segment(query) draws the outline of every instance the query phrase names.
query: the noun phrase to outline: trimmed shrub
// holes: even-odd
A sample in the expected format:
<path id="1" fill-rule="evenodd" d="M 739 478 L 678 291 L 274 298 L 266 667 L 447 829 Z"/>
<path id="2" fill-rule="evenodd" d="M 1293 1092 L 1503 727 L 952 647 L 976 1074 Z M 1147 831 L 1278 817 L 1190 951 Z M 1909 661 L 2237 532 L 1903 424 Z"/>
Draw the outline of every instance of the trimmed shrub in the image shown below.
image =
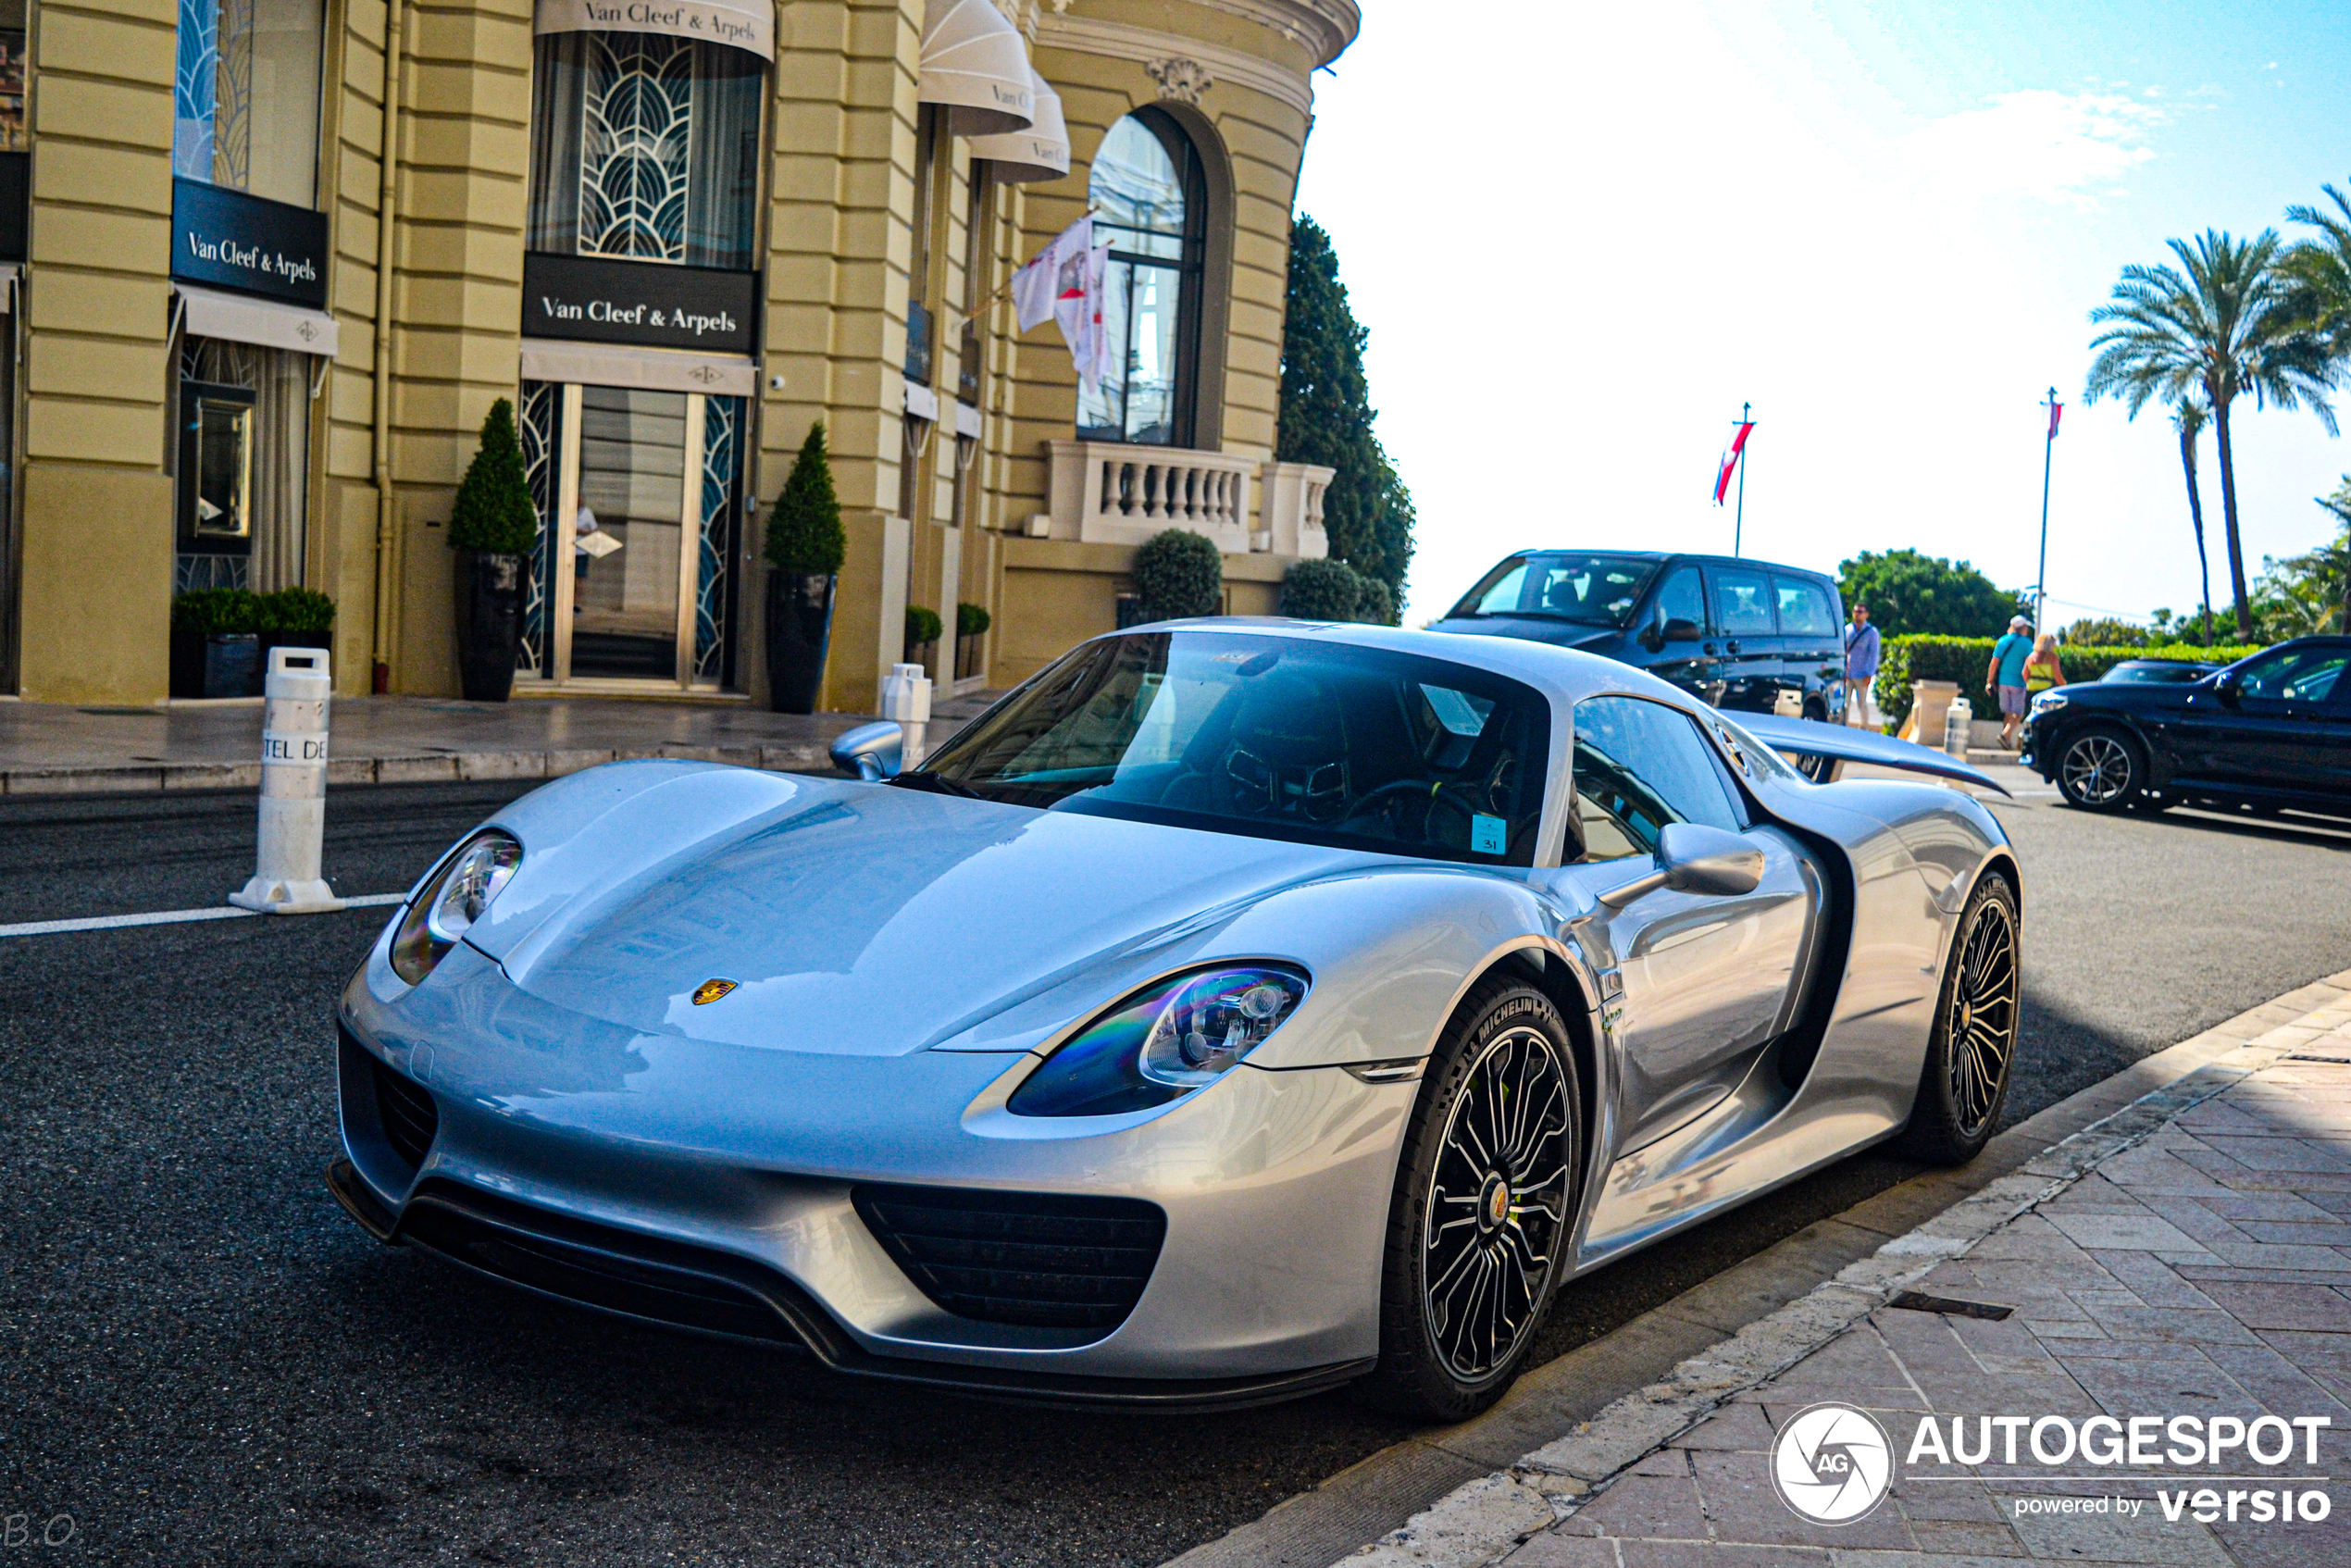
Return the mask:
<path id="1" fill-rule="evenodd" d="M 1281 586 L 1280 609 L 1282 616 L 1311 621 L 1351 621 L 1357 618 L 1366 579 L 1341 560 L 1311 558 L 1296 561 L 1289 568 Z"/>
<path id="2" fill-rule="evenodd" d="M 1129 572 L 1138 594 L 1144 622 L 1222 614 L 1222 557 L 1214 543 L 1200 534 L 1171 528 L 1138 547 Z"/>
<path id="3" fill-rule="evenodd" d="M 814 422 L 766 524 L 765 554 L 770 565 L 786 573 L 812 576 L 838 576 L 845 556 L 846 540 L 827 448 L 822 420 Z"/>
<path id="4" fill-rule="evenodd" d="M 492 404 L 482 428 L 479 446 L 464 477 L 453 505 L 448 544 L 491 554 L 524 554 L 536 543 L 539 526 L 511 402 L 501 397 Z"/>
<path id="5" fill-rule="evenodd" d="M 1921 636 L 1887 638 L 1873 691 L 1879 711 L 1897 726 L 1908 717 L 1912 703 L 1911 683 L 1922 680 L 1955 680 L 1978 716 L 1997 716 L 1997 695 L 1983 685 L 1997 639 Z M 2061 647 L 2059 657 L 2069 684 L 2097 680 L 2117 665 L 2130 659 L 2157 658 L 2194 662 L 2230 663 L 2258 651 L 2258 646 L 2199 647 L 2173 644 L 2158 647 Z"/>
<path id="6" fill-rule="evenodd" d="M 293 633 L 322 633 L 331 630 L 336 614 L 334 602 L 326 594 L 299 587 L 283 589 L 256 597 L 256 629 L 263 632 Z"/>
<path id="7" fill-rule="evenodd" d="M 243 634 L 263 631 L 260 599 L 244 589 L 205 589 L 177 595 L 171 604 L 170 625 L 172 631 L 205 634 Z"/>
<path id="8" fill-rule="evenodd" d="M 972 637 L 984 634 L 992 624 L 992 618 L 985 606 L 964 601 L 957 605 L 956 617 L 957 636 L 962 637 Z"/>
<path id="9" fill-rule="evenodd" d="M 943 623 L 938 613 L 927 607 L 910 604 L 906 607 L 904 620 L 904 643 L 910 649 L 936 642 L 943 631 Z"/>
<path id="10" fill-rule="evenodd" d="M 1387 582 L 1376 578 L 1363 577 L 1361 585 L 1362 590 L 1357 607 L 1356 619 L 1364 623 L 1391 626 L 1399 624 L 1396 600 Z"/>

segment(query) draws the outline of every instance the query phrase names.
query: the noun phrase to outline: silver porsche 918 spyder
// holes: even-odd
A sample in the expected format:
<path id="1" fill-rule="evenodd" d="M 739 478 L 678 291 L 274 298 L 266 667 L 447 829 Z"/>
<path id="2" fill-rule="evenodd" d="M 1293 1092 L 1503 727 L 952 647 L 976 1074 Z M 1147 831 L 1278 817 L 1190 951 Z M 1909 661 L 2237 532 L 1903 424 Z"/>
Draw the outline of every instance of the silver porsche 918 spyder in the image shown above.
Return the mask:
<path id="1" fill-rule="evenodd" d="M 903 773 L 870 736 L 838 751 L 874 778 L 834 780 L 679 761 L 616 764 L 553 782 L 499 813 L 422 878 L 340 999 L 341 1202 L 369 1231 L 522 1288 L 635 1319 L 809 1350 L 834 1369 L 996 1396 L 1171 1409 L 1265 1401 L 1367 1377 L 1389 1402 L 1429 1419 L 1463 1417 L 1507 1388 L 1555 1295 L 1574 1277 L 1886 1138 L 1940 1162 L 1970 1159 L 1999 1120 L 2019 1024 L 2019 868 L 2001 828 L 1970 795 L 1925 782 L 1825 778 L 1846 759 L 1983 778 L 1910 744 L 1796 719 L 1731 719 L 1629 666 L 1533 642 L 1282 621 L 1220 620 L 1147 627 L 1080 644 Z"/>

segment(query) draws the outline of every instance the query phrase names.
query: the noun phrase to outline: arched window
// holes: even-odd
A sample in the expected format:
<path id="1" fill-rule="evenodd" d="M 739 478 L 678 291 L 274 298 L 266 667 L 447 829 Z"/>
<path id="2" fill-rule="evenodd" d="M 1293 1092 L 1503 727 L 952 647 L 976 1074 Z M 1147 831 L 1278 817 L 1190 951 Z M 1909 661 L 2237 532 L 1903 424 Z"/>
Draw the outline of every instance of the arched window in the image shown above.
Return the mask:
<path id="1" fill-rule="evenodd" d="M 1121 118 L 1108 131 L 1091 165 L 1089 189 L 1097 237 L 1111 241 L 1103 324 L 1111 343 L 1110 367 L 1094 393 L 1080 392 L 1076 431 L 1082 441 L 1188 446 L 1193 441 L 1206 216 L 1205 183 L 1199 152 L 1173 118 L 1152 107 Z"/>

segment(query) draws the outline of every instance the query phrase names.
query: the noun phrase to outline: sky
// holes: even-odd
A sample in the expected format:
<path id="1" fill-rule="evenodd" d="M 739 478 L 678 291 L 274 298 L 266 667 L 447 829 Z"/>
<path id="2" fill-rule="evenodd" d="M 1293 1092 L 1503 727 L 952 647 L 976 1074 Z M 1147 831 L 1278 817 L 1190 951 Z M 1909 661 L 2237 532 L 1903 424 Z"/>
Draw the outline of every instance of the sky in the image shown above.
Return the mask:
<path id="1" fill-rule="evenodd" d="M 1419 517 L 1405 624 L 1434 618 L 1503 554 L 1536 544 L 1730 551 L 1734 509 L 1710 504 L 1715 466 L 1743 402 L 1753 404 L 1742 552 L 1828 571 L 1859 551 L 1906 547 L 1972 562 L 2005 588 L 2036 580 L 2048 388 L 2068 406 L 2050 459 L 2046 577 L 2053 620 L 2195 606 L 2200 588 L 2176 437 L 2163 408 L 2081 402 L 2097 306 L 2127 264 L 2169 261 L 2165 242 L 2206 230 L 2293 231 L 2283 209 L 2351 186 L 2351 27 L 2319 5 L 2066 4 L 1818 5 L 1671 0 L 1612 7 L 1516 0 L 1442 7 L 1366 0 L 1360 40 L 1321 75 L 1298 205 L 1329 230 L 1367 348 L 1378 433 L 1413 494 Z M 2329 520 L 2312 502 L 2351 471 L 2351 441 L 2330 438 L 2318 417 L 2239 404 L 2232 421 L 2247 569 L 2320 542 Z M 2200 455 L 2215 603 L 2228 599 L 2217 459 L 2208 432 Z"/>

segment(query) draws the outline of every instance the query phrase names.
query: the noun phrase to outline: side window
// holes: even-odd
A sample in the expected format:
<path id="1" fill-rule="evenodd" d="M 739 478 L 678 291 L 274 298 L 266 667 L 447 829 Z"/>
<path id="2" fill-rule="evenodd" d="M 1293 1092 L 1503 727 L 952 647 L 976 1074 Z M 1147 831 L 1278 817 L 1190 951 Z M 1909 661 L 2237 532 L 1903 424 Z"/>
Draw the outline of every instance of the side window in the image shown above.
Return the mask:
<path id="1" fill-rule="evenodd" d="M 2323 703 L 2331 694 L 2351 653 L 2343 647 L 2318 646 L 2299 649 L 2283 649 L 2246 664 L 2239 678 L 2239 690 L 2245 697 L 2312 703 Z"/>
<path id="2" fill-rule="evenodd" d="M 1585 860 L 1596 861 L 1654 852 L 1664 826 L 1673 822 L 1692 822 L 1736 832 L 1745 826 L 1721 765 L 1688 716 L 1662 703 L 1629 697 L 1594 697 L 1578 703 L 1573 710 L 1574 813 Z"/>
<path id="3" fill-rule="evenodd" d="M 1529 563 L 1523 559 L 1511 565 L 1482 591 L 1474 591 L 1465 607 L 1471 613 L 1490 615 L 1513 613 L 1519 609 Z"/>
<path id="4" fill-rule="evenodd" d="M 1780 631 L 1786 636 L 1835 637 L 1839 629 L 1827 595 L 1819 584 L 1799 579 L 1773 577 L 1773 581 L 1775 591 Z"/>
<path id="5" fill-rule="evenodd" d="M 1701 577 L 1698 568 L 1686 566 L 1675 571 L 1661 587 L 1657 597 L 1655 616 L 1660 620 L 1686 620 L 1704 631 L 1707 622 Z"/>
<path id="6" fill-rule="evenodd" d="M 1769 579 L 1762 573 L 1716 568 L 1709 571 L 1712 581 L 1717 630 L 1725 637 L 1773 634 L 1775 626 Z"/>

